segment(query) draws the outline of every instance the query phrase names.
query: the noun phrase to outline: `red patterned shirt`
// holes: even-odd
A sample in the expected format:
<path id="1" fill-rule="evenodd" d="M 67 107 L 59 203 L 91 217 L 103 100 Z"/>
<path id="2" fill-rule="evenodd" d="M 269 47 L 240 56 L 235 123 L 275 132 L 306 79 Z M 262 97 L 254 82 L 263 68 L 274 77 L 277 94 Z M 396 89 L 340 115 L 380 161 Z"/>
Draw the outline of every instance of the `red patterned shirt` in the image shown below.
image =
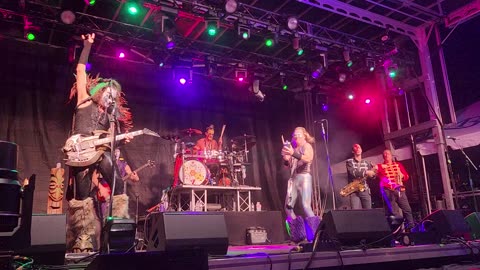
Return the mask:
<path id="1" fill-rule="evenodd" d="M 377 164 L 378 176 L 380 180 L 380 187 L 385 188 L 392 190 L 399 188 L 403 191 L 405 190 L 402 183 L 404 181 L 408 180 L 409 176 L 402 164 L 398 162 L 394 162 L 387 164 L 388 163 Z M 400 173 L 403 174 L 402 182 L 396 181 Z"/>

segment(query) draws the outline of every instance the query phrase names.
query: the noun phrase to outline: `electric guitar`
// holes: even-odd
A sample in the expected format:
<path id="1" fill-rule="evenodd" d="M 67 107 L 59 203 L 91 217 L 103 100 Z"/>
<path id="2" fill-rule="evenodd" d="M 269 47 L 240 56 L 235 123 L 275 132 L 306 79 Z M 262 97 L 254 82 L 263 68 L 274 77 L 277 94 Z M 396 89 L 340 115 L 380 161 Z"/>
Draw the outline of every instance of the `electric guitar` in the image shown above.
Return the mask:
<path id="1" fill-rule="evenodd" d="M 111 189 L 109 185 L 106 181 L 102 181 L 98 184 L 97 199 L 101 202 L 105 202 L 107 198 L 111 195 Z M 121 178 L 124 182 L 124 192 L 126 189 L 126 180 L 128 180 L 132 174 L 137 173 L 142 170 L 148 167 L 155 167 L 155 161 L 149 160 L 146 163 L 130 173 Z"/>
<path id="2" fill-rule="evenodd" d="M 109 146 L 108 144 L 113 140 L 109 137 L 101 138 L 106 135 L 103 131 L 102 134 L 98 133 L 91 136 L 86 136 L 78 134 L 72 136 L 68 138 L 63 148 L 62 148 L 67 157 L 65 164 L 74 167 L 81 167 L 88 166 L 96 162 L 102 155 Z M 148 135 L 157 137 L 161 137 L 157 133 L 145 128 L 145 129 L 127 133 L 115 136 L 115 142 L 129 137 L 133 137 L 141 135 Z"/>

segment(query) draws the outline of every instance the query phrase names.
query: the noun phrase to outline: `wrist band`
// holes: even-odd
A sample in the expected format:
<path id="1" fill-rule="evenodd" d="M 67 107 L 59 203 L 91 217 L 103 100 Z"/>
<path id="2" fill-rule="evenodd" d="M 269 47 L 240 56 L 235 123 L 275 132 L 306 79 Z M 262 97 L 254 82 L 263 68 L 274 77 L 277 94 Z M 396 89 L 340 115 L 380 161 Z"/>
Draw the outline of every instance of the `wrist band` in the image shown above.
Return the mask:
<path id="1" fill-rule="evenodd" d="M 296 158 L 296 159 L 300 160 L 302 155 L 300 153 L 296 152 L 295 151 L 292 155 L 292 157 Z"/>

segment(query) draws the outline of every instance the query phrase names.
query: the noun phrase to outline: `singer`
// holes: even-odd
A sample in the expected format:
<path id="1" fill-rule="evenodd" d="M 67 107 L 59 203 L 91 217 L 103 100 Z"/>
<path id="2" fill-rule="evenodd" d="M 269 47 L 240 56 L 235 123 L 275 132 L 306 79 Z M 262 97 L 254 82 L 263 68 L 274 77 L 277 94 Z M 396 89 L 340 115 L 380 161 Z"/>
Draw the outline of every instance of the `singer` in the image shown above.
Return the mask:
<path id="1" fill-rule="evenodd" d="M 71 89 L 69 99 L 70 101 L 76 96 L 77 101 L 73 117 L 72 129 L 70 135 L 80 134 L 91 136 L 95 130 L 110 133 L 109 114 L 115 114 L 119 126 L 124 132 L 132 127 L 132 119 L 131 114 L 122 95 L 120 83 L 112 79 L 93 78 L 86 74 L 86 65 L 91 47 L 94 42 L 95 34 L 91 33 L 82 37 L 84 45 L 76 69 L 76 81 Z M 66 197 L 68 201 L 67 249 L 72 252 L 85 252 L 99 249 L 99 220 L 94 208 L 94 201 L 91 195 L 92 186 L 97 183 L 100 175 L 112 187 L 113 173 L 112 155 L 108 147 L 102 147 L 103 153 L 96 162 L 89 166 L 83 167 L 70 167 L 68 184 Z M 128 216 L 128 198 L 123 192 L 123 182 L 118 171 L 113 199 L 113 215 L 121 218 Z"/>
<path id="2" fill-rule="evenodd" d="M 289 227 L 290 236 L 292 241 L 297 242 L 303 241 L 306 237 L 308 241 L 312 241 L 315 233 L 320 221 L 314 214 L 311 206 L 312 194 L 312 183 L 311 166 L 314 156 L 314 151 L 312 145 L 315 141 L 313 137 L 302 127 L 296 127 L 292 136 L 292 144 L 285 143 L 281 153 L 286 164 L 290 166 L 291 172 L 291 176 L 288 187 L 285 204 L 285 209 L 287 216 L 287 223 Z M 293 210 L 299 194 L 305 215 L 305 221 L 301 216 L 297 216 Z"/>

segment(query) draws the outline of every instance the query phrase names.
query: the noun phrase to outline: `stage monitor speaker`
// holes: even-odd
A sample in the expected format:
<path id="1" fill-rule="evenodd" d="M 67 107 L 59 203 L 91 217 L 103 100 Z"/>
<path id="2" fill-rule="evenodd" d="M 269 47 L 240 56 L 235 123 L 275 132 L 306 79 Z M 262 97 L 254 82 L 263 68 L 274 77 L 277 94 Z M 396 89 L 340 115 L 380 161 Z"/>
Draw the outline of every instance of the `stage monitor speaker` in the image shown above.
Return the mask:
<path id="1" fill-rule="evenodd" d="M 140 270 L 151 269 L 174 270 L 208 270 L 208 256 L 205 251 L 197 250 L 192 250 L 188 251 L 144 252 L 120 254 L 119 253 L 98 255 L 88 266 L 85 270 Z"/>
<path id="2" fill-rule="evenodd" d="M 480 239 L 480 213 L 478 212 L 474 212 L 465 217 L 465 221 L 466 221 L 470 228 L 471 236 L 472 240 Z"/>
<path id="3" fill-rule="evenodd" d="M 359 245 L 366 246 L 370 245 L 380 247 L 387 247 L 391 246 L 391 230 L 386 218 L 384 209 L 371 209 L 367 210 L 333 210 L 325 214 L 321 223 L 320 228 L 324 233 L 323 237 L 334 242 L 338 245 L 345 246 L 355 246 Z"/>
<path id="4" fill-rule="evenodd" d="M 47 215 L 39 214 L 33 214 L 31 224 L 31 246 L 25 249 L 16 251 L 16 253 L 24 256 L 31 257 L 34 259 L 35 264 L 54 265 L 63 265 L 65 260 L 66 244 L 66 215 L 64 214 Z"/>
<path id="5" fill-rule="evenodd" d="M 204 249 L 208 254 L 219 255 L 226 255 L 228 247 L 228 237 L 224 214 L 217 212 L 165 212 L 163 213 L 156 213 L 149 216 L 147 223 L 146 239 L 148 240 L 147 251 L 170 251 L 177 250 Z"/>
<path id="6" fill-rule="evenodd" d="M 425 217 L 423 223 L 425 231 L 434 233 L 438 241 L 447 236 L 454 237 L 463 237 L 466 239 L 470 239 L 470 229 L 467 224 L 460 210 L 438 210 Z"/>

